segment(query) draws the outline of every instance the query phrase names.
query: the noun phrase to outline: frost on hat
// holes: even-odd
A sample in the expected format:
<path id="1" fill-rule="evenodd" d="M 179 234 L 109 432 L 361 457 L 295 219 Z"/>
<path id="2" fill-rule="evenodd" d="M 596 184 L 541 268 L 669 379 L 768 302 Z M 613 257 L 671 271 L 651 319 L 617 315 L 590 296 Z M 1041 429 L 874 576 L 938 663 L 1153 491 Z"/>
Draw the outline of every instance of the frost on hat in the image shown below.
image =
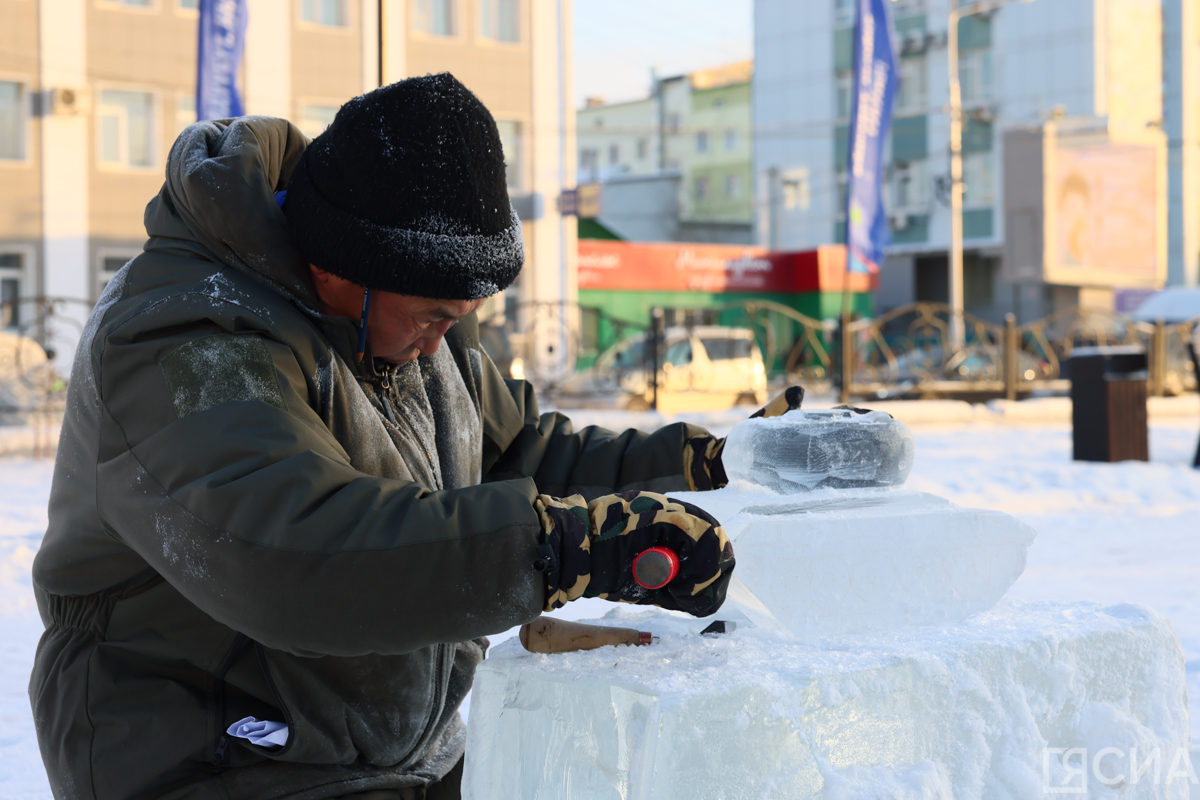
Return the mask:
<path id="1" fill-rule="evenodd" d="M 283 208 L 293 240 L 310 263 L 367 288 L 440 299 L 478 299 L 502 291 L 514 281 L 522 266 L 524 254 L 521 226 L 508 198 L 502 147 L 495 120 L 481 102 L 449 72 L 403 80 L 350 100 L 340 109 L 330 127 L 306 148 L 291 178 Z"/>

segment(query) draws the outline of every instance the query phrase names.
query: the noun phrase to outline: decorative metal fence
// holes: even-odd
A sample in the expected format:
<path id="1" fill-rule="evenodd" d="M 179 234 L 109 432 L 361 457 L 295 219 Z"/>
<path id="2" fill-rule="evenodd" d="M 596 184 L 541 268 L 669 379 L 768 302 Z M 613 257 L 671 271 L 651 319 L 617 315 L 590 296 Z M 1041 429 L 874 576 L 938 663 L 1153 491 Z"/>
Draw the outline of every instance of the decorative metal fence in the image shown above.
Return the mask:
<path id="1" fill-rule="evenodd" d="M 35 297 L 0 303 L 0 424 L 30 426 L 33 446 L 23 445 L 20 450 L 31 449 L 35 458 L 53 454 L 56 430 L 61 421 L 66 395 L 66 375 L 55 367 L 56 344 L 68 345 L 79 339 L 92 302 L 71 298 Z"/>
<path id="2" fill-rule="evenodd" d="M 1076 347 L 1099 345 L 1133 345 L 1147 351 L 1149 388 L 1152 395 L 1176 394 L 1196 390 L 1196 374 L 1186 349 L 1200 317 L 1179 324 L 1141 323 L 1110 310 L 1081 307 L 1063 309 L 1037 321 L 1018 326 L 1010 313 L 1004 325 L 996 325 L 964 313 L 965 341 L 955 346 L 951 334 L 951 307 L 940 303 L 918 303 L 900 307 L 873 319 L 842 319 L 837 381 L 843 400 L 855 396 L 931 396 L 993 395 L 1014 398 L 1038 390 L 1067 391 L 1070 383 L 1063 367 Z"/>

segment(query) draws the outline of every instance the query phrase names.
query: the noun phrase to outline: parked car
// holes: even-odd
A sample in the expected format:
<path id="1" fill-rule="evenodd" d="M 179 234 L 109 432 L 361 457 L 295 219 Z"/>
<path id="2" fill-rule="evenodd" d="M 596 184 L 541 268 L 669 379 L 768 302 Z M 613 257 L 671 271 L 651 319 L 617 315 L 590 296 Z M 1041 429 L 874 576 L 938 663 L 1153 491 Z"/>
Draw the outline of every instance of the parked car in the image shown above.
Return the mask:
<path id="1" fill-rule="evenodd" d="M 658 371 L 658 390 L 660 407 L 710 409 L 736 405 L 765 403 L 767 387 L 765 365 L 751 329 L 713 326 L 669 327 L 664 334 L 661 364 Z M 648 379 L 650 364 L 644 334 L 636 334 L 614 345 L 599 356 L 593 366 L 575 374 L 556 387 L 556 403 L 562 407 L 595 406 L 643 410 L 649 407 L 653 397 L 653 387 Z"/>

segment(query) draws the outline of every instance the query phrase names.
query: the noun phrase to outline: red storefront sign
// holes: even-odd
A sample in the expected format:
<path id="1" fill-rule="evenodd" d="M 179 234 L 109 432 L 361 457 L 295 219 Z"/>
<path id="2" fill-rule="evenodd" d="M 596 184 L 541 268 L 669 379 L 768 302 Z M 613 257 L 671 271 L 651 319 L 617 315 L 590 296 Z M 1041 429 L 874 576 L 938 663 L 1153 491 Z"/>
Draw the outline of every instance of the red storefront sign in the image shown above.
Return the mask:
<path id="1" fill-rule="evenodd" d="M 846 256 L 842 245 L 823 246 L 815 250 L 796 252 L 770 252 L 764 248 L 727 245 L 619 242 L 603 240 L 580 240 L 578 244 L 578 287 L 582 290 L 590 289 L 644 291 L 684 291 L 718 293 L 791 293 L 843 291 Z M 850 291 L 863 292 L 872 290 L 872 275 L 851 274 Z"/>

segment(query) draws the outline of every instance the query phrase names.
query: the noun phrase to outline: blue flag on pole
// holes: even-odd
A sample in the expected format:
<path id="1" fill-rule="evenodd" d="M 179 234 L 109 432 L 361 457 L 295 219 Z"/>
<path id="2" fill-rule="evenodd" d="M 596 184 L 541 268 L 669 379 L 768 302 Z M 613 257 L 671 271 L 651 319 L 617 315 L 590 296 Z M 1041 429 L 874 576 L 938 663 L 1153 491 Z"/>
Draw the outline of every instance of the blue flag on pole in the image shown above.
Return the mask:
<path id="1" fill-rule="evenodd" d="M 236 82 L 238 68 L 242 57 L 248 17 L 246 0 L 199 0 L 198 70 L 196 104 L 198 120 L 216 119 L 243 116 L 244 110 Z"/>
<path id="2" fill-rule="evenodd" d="M 857 9 L 854 33 L 853 91 L 848 146 L 847 224 L 848 270 L 854 272 L 875 273 L 884 258 L 891 236 L 883 199 L 884 158 L 887 136 L 890 128 L 894 95 L 898 82 L 895 40 L 888 0 L 856 0 Z"/>

